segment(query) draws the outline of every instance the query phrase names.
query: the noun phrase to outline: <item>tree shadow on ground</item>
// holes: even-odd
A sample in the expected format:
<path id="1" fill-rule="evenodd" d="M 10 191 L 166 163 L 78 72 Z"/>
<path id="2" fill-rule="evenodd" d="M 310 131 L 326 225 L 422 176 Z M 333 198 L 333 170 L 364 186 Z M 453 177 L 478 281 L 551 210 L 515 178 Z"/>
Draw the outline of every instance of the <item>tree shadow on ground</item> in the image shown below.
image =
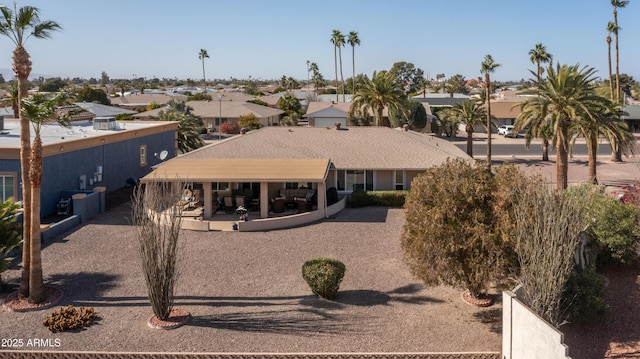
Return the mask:
<path id="1" fill-rule="evenodd" d="M 477 312 L 473 314 L 474 319 L 488 326 L 489 330 L 494 333 L 501 334 L 502 332 L 502 308 L 494 308 L 492 309 L 487 309 Z"/>
<path id="2" fill-rule="evenodd" d="M 103 294 L 116 287 L 116 282 L 120 280 L 120 276 L 116 275 L 94 272 L 81 272 L 75 273 L 56 274 L 48 276 L 45 282 L 58 288 L 64 291 L 64 295 L 60 304 L 71 305 L 76 305 L 86 302 L 93 302 L 102 298 Z"/>

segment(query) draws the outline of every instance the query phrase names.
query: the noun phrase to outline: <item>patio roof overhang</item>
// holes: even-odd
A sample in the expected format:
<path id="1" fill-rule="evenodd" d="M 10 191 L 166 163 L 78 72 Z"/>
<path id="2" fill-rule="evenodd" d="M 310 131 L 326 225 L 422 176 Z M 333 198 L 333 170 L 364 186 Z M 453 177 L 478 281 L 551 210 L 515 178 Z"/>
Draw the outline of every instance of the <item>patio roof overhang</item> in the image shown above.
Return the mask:
<path id="1" fill-rule="evenodd" d="M 161 164 L 152 172 L 143 178 L 141 182 L 174 182 L 178 181 L 189 182 L 316 182 L 325 182 L 331 163 L 330 159 L 190 159 L 177 158 Z"/>

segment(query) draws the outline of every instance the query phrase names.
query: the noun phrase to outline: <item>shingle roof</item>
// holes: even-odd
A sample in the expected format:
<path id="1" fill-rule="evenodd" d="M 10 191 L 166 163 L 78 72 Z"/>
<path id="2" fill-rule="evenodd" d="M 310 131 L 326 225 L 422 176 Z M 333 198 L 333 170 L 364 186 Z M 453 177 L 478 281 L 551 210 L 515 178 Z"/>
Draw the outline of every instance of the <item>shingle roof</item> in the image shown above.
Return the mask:
<path id="1" fill-rule="evenodd" d="M 113 116 L 120 114 L 135 114 L 136 112 L 134 111 L 116 107 L 114 106 L 109 106 L 96 103 L 84 102 L 79 102 L 74 104 L 75 105 L 98 116 L 98 117 Z"/>
<path id="2" fill-rule="evenodd" d="M 285 113 L 284 111 L 264 106 L 246 102 L 226 101 L 221 102 L 217 101 L 189 101 L 185 104 L 192 108 L 192 115 L 202 118 L 216 118 L 221 116 L 223 118 L 236 118 L 251 113 L 255 115 L 257 119 L 275 116 Z M 159 108 L 139 113 L 133 116 L 135 118 L 158 118 L 160 112 L 166 110 L 165 108 Z"/>
<path id="3" fill-rule="evenodd" d="M 277 159 L 330 159 L 337 169 L 409 169 L 422 170 L 443 163 L 448 157 L 456 157 L 470 159 L 463 151 L 448 141 L 431 136 L 410 131 L 404 131 L 383 127 L 351 127 L 340 130 L 324 128 L 302 127 L 266 127 L 258 130 L 251 131 L 244 135 L 236 136 L 190 152 L 176 159 L 214 158 Z"/>

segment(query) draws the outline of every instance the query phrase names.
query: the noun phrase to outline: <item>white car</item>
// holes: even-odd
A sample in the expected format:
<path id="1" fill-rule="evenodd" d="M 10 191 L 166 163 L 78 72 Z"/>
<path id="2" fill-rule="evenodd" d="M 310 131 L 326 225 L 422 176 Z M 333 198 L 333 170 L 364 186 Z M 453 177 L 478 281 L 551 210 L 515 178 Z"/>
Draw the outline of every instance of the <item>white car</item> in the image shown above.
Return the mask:
<path id="1" fill-rule="evenodd" d="M 498 128 L 498 134 L 507 137 L 517 137 L 517 132 L 515 132 L 514 127 L 513 125 L 503 125 Z"/>

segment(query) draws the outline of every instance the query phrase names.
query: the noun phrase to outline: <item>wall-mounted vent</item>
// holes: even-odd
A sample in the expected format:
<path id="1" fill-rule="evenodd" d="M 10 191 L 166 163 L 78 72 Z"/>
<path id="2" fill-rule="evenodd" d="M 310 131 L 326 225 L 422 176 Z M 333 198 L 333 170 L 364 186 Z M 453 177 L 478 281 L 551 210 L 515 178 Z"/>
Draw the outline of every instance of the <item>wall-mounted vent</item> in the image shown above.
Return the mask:
<path id="1" fill-rule="evenodd" d="M 117 129 L 117 125 L 115 117 L 94 117 L 92 121 L 94 130 L 115 130 Z"/>

